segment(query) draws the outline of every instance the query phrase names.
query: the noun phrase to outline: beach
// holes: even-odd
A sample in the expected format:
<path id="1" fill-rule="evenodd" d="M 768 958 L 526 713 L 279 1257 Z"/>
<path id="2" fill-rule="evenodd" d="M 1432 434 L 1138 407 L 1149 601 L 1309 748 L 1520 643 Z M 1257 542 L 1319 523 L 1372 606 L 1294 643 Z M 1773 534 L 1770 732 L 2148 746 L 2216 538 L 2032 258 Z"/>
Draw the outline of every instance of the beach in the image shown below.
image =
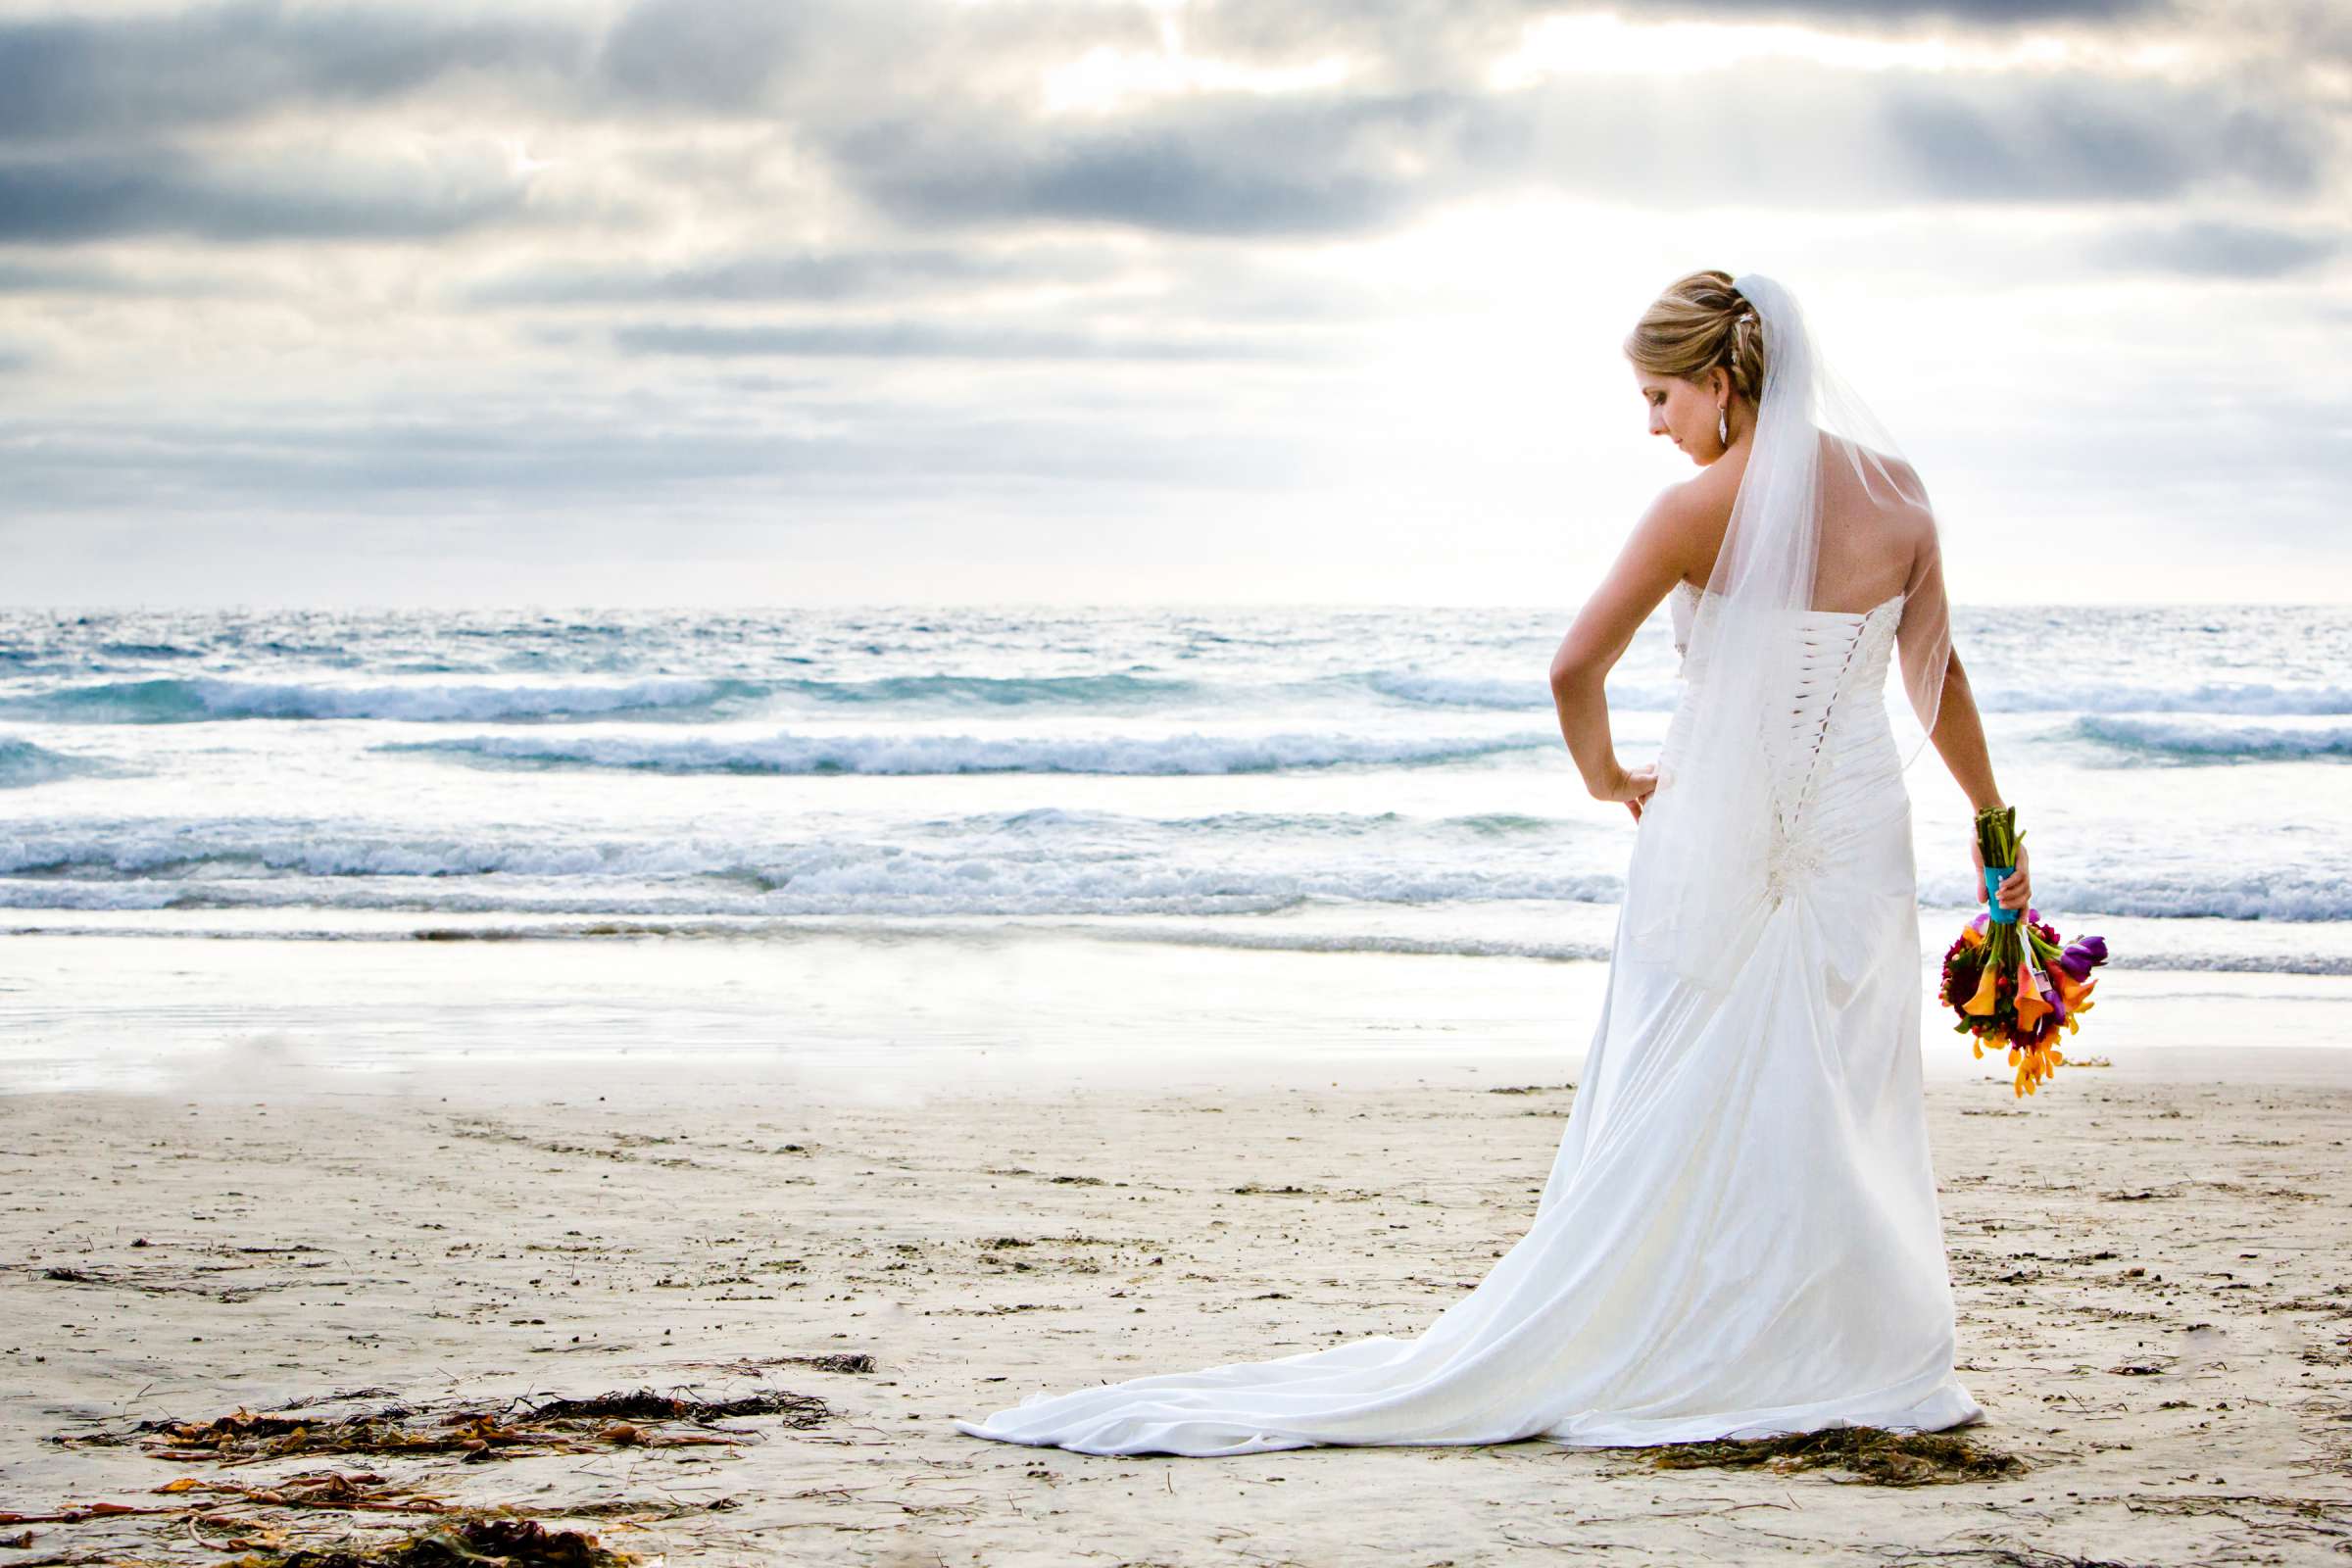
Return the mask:
<path id="1" fill-rule="evenodd" d="M 1959 1367 L 1988 1419 L 1966 1435 L 2027 1467 L 2004 1478 L 1898 1487 L 1831 1470 L 1652 1469 L 1644 1451 L 1510 1446 L 1295 1450 L 1228 1459 L 1110 1458 L 982 1442 L 948 1426 L 1042 1391 L 1416 1332 L 1525 1231 L 1568 1110 L 1605 967 L 1592 961 L 1172 946 L 975 932 L 961 936 L 375 942 L 19 935 L 7 941 L 6 1268 L 0 1322 L 8 1398 L 3 1511 L 43 1516 L 97 1502 L 173 1507 L 175 1478 L 266 1481 L 336 1464 L 309 1455 L 229 1467 L 107 1439 L 145 1421 L 654 1390 L 722 1400 L 772 1390 L 815 1398 L 800 1420 L 719 1420 L 724 1443 L 612 1443 L 472 1463 L 446 1452 L 339 1461 L 452 1503 L 521 1508 L 657 1562 L 1499 1564 L 1544 1553 L 1667 1561 L 2321 1562 L 2352 1543 L 2352 1296 L 2339 1267 L 2352 1097 L 2344 976 L 2114 971 L 2067 1067 L 2030 1101 L 1929 1017 L 1927 1103 L 1959 1311 Z M 225 1561 L 238 1527 L 161 1513 L 6 1527 L 3 1562 Z M 413 1516 L 233 1508 L 313 1541 L 416 1527 Z M 2261 1024 L 2250 1044 L 2212 1032 L 2222 1015 Z"/>
<path id="2" fill-rule="evenodd" d="M 2004 792 L 2028 833 L 2040 916 L 2113 954 L 2057 1079 L 2026 1101 L 1935 1011 L 1940 954 L 1973 910 L 1967 804 L 1930 752 L 1907 771 L 1920 896 L 1922 1065 L 1968 1389 L 1988 1413 L 1962 1449 L 1844 1456 L 1829 1468 L 1655 1467 L 1655 1454 L 1519 1445 L 1113 1459 L 990 1443 L 953 1429 L 1034 1394 L 1419 1332 L 1530 1228 L 1599 1011 L 1636 823 L 1580 787 L 1543 686 L 1558 612 L 1260 609 L 454 612 L 13 611 L 0 630 L 0 1143 L 7 1172 L 0 1353 L 0 1563 L 286 1561 L 282 1548 L 456 1528 L 558 1531 L 521 1560 L 603 1568 L 567 1531 L 653 1563 L 1480 1565 L 1551 1554 L 1715 1561 L 2330 1561 L 2352 1537 L 2352 1300 L 2330 1249 L 2352 1193 L 2352 935 L 2341 608 L 2158 607 L 1955 609 Z M 1663 613 L 1610 675 L 1611 724 L 1626 764 L 1649 760 L 1682 690 Z"/>

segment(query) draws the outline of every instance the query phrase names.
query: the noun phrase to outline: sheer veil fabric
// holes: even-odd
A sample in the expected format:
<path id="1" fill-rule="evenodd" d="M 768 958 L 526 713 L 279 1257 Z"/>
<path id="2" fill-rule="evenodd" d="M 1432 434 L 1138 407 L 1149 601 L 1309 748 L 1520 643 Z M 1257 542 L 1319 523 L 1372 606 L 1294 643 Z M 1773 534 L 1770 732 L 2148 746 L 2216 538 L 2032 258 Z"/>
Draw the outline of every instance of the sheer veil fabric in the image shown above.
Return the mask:
<path id="1" fill-rule="evenodd" d="M 1718 988 L 1740 963 L 1771 888 L 1813 867 L 1820 845 L 1808 815 L 1804 760 L 1814 738 L 1785 720 L 1821 677 L 1805 665 L 1812 646 L 1789 630 L 1811 612 L 1871 609 L 1900 596 L 1896 634 L 1902 686 L 1919 730 L 1899 745 L 1906 768 L 1936 725 L 1951 646 L 1937 527 L 1922 482 L 1861 400 L 1825 361 L 1791 293 L 1775 279 L 1751 272 L 1733 281 L 1761 325 L 1765 372 L 1746 460 L 1727 531 L 1691 625 L 1685 670 L 1704 669 L 1690 692 L 1679 753 L 1672 760 L 1674 831 L 1642 836 L 1649 853 L 1628 878 L 1627 938 L 1638 953 L 1667 956 L 1687 980 Z"/>
<path id="2" fill-rule="evenodd" d="M 1578 1447 L 1761 1437 L 1847 1424 L 1931 1432 L 1984 1418 L 1954 1371 L 1955 1318 L 1920 1082 L 1923 982 L 1906 762 L 1892 720 L 1901 706 L 1931 731 L 1950 643 L 1933 517 L 1916 475 L 1829 377 L 1787 289 L 1753 273 L 1737 280 L 1762 326 L 1767 372 L 1733 520 L 1707 592 L 1678 587 L 1673 603 L 1685 689 L 1660 750 L 1658 785 L 1638 825 L 1603 1002 L 1533 1222 L 1478 1282 L 1410 1339 L 1379 1334 L 1295 1354 L 1029 1395 L 1017 1404 L 954 1426 L 974 1437 L 1093 1453 L 1233 1454 L 1318 1446 L 1491 1444 L 1535 1439 Z M 1493 1159 L 1494 1188 L 1516 1191 L 1529 1175 L 1517 1159 Z M 1895 670 L 1911 703 L 1888 701 Z"/>

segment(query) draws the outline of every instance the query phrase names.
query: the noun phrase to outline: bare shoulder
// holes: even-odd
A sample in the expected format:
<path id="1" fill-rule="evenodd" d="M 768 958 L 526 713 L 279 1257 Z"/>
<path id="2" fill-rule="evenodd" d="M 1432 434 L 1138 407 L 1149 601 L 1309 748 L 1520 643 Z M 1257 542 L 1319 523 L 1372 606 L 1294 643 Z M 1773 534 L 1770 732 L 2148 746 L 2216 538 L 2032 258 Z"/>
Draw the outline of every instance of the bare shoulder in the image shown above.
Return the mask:
<path id="1" fill-rule="evenodd" d="M 1881 500 L 1894 499 L 1905 512 L 1924 513 L 1930 505 L 1925 482 L 1915 466 L 1905 458 L 1857 443 L 1849 444 L 1857 476 L 1873 496 Z M 1891 481 L 1892 498 L 1886 498 L 1887 481 Z"/>
<path id="2" fill-rule="evenodd" d="M 1936 520 L 1923 481 L 1912 465 L 1899 458 L 1888 456 L 1883 460 L 1898 493 L 1898 503 L 1886 509 L 1885 514 L 1908 560 L 1907 583 L 1915 588 L 1926 574 L 1939 565 L 1940 546 Z"/>
<path id="3" fill-rule="evenodd" d="M 1838 488 L 1857 492 L 1914 553 L 1935 543 L 1935 516 L 1924 479 L 1914 466 L 1903 458 L 1840 437 L 1825 436 L 1825 463 L 1837 466 L 1824 473 L 1836 473 Z"/>
<path id="4" fill-rule="evenodd" d="M 1913 466 L 1901 457 L 1887 456 L 1882 459 L 1900 499 L 1900 504 L 1889 509 L 1889 513 L 1905 530 L 1915 551 L 1932 548 L 1936 541 L 1936 518 L 1924 480 Z"/>
<path id="5" fill-rule="evenodd" d="M 1719 472 L 1727 465 L 1715 464 L 1691 478 L 1669 485 L 1659 492 L 1641 521 L 1640 530 L 1649 547 L 1672 560 L 1682 575 L 1704 582 L 1723 541 L 1737 490 L 1737 477 Z"/>

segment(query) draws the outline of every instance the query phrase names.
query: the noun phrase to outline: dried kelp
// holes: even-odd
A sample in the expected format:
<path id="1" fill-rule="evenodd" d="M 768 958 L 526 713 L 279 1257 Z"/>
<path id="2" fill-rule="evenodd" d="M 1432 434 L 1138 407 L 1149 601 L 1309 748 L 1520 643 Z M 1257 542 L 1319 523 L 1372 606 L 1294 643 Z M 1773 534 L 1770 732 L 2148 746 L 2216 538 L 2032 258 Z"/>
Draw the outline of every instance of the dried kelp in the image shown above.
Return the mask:
<path id="1" fill-rule="evenodd" d="M 566 1505 L 463 1505 L 368 1471 L 318 1470 L 252 1485 L 226 1480 L 183 1476 L 152 1490 L 176 1499 L 167 1504 L 84 1503 L 41 1513 L 0 1514 L 0 1524 L 83 1524 L 152 1517 L 174 1541 L 183 1533 L 208 1548 L 248 1553 L 223 1568 L 437 1568 L 441 1565 L 502 1565 L 506 1568 L 606 1568 L 637 1561 L 631 1554 L 602 1545 L 595 1536 L 542 1525 L 541 1520 L 597 1517 L 618 1520 L 624 1527 L 695 1513 L 724 1511 L 740 1506 L 732 1496 L 693 1502 L 664 1497 L 625 1497 Z M 317 1520 L 331 1514 L 431 1514 L 435 1523 L 401 1534 L 375 1533 L 321 1545 Z M 117 1551 L 88 1555 L 64 1554 L 35 1560 L 56 1563 L 139 1561 Z M 0 1539 L 0 1545 L 30 1546 L 34 1532 Z"/>
<path id="2" fill-rule="evenodd" d="M 518 1454 L 593 1452 L 616 1446 L 653 1447 L 738 1446 L 760 1439 L 760 1432 L 710 1426 L 713 1421 L 781 1414 L 792 1429 L 810 1429 L 832 1413 L 818 1396 L 766 1390 L 731 1399 L 710 1400 L 645 1389 L 579 1398 L 514 1399 L 494 1407 L 461 1399 L 426 1405 L 393 1404 L 338 1416 L 239 1410 L 207 1421 L 148 1420 L 131 1427 L 129 1434 L 149 1451 L 165 1459 L 231 1465 L 308 1455 L 421 1456 L 448 1453 L 473 1463 Z M 72 1446 L 121 1443 L 121 1435 L 103 1434 L 56 1440 Z"/>
<path id="3" fill-rule="evenodd" d="M 1946 1433 L 1906 1433 L 1869 1426 L 1843 1426 L 1755 1440 L 1728 1440 L 1663 1445 L 1641 1451 L 1653 1469 L 1725 1468 L 1762 1468 L 1781 1473 L 1839 1468 L 1870 1484 L 1901 1486 L 1986 1481 L 2024 1474 L 2027 1464 L 2013 1455 L 1981 1446 L 1965 1437 Z"/>
<path id="4" fill-rule="evenodd" d="M 558 1397 L 530 1406 L 525 1419 L 538 1423 L 595 1417 L 699 1423 L 780 1413 L 791 1427 L 806 1428 L 819 1424 L 830 1412 L 819 1397 L 775 1391 L 760 1391 L 733 1400 L 698 1400 L 643 1389 L 632 1393 L 610 1393 L 584 1399 Z"/>
<path id="5" fill-rule="evenodd" d="M 325 1547 L 257 1550 L 235 1559 L 225 1568 L 619 1568 L 642 1560 L 635 1554 L 606 1545 L 596 1536 L 582 1532 L 550 1529 L 532 1520 L 470 1518 L 396 1538 Z"/>
<path id="6" fill-rule="evenodd" d="M 449 1508 L 443 1500 L 370 1472 L 322 1470 L 300 1473 L 260 1485 L 183 1477 L 156 1489 L 163 1494 L 188 1494 L 203 1506 L 216 1508 L 232 1501 L 270 1507 L 341 1511 L 441 1513 Z"/>
<path id="7" fill-rule="evenodd" d="M 848 1374 L 870 1374 L 876 1369 L 872 1354 L 863 1352 L 842 1352 L 826 1354 L 750 1357 L 718 1362 L 697 1361 L 682 1363 L 687 1366 L 718 1370 L 749 1377 L 761 1376 L 766 1369 L 783 1365 L 802 1365 L 820 1371 Z"/>

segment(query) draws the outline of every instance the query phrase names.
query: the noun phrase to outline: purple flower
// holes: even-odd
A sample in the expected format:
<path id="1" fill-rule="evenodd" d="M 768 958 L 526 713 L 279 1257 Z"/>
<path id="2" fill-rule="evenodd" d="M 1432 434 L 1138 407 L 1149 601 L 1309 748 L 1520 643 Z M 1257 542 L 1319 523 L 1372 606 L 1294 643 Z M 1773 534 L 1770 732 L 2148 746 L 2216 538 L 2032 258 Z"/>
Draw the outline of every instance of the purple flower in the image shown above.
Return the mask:
<path id="1" fill-rule="evenodd" d="M 2079 950 L 2094 964 L 2102 963 L 2108 959 L 2108 949 L 2103 937 L 2092 935 L 2080 938 L 2070 946 Z"/>
<path id="2" fill-rule="evenodd" d="M 2086 979 L 2093 961 L 2079 946 L 2071 945 L 2050 961 L 2063 970 L 2074 980 L 2081 981 Z"/>

